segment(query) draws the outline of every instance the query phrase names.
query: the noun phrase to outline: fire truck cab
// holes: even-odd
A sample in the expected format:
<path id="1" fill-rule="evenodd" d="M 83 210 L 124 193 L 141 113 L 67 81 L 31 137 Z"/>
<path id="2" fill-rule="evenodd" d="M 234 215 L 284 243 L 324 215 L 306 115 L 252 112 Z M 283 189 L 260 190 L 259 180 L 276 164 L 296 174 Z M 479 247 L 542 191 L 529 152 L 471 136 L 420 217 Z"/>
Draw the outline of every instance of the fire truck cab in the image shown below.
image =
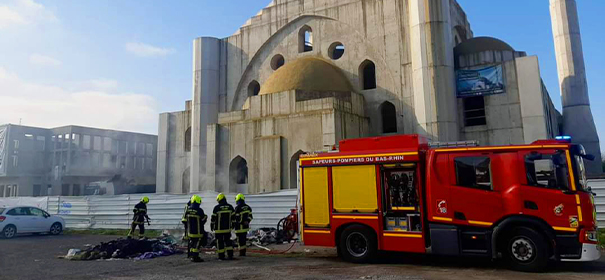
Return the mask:
<path id="1" fill-rule="evenodd" d="M 481 256 L 506 259 L 516 270 L 533 271 L 543 269 L 550 258 L 566 261 L 590 261 L 598 259 L 596 213 L 591 192 L 585 176 L 583 160 L 589 157 L 581 146 L 558 140 L 538 141 L 528 145 L 479 147 L 475 146 L 433 147 L 424 137 L 416 135 L 395 136 L 344 140 L 340 142 L 338 151 L 302 155 L 299 161 L 300 171 L 300 214 L 302 238 L 305 245 L 337 247 L 339 255 L 352 262 L 365 262 L 371 260 L 378 250 L 423 253 L 456 256 Z"/>

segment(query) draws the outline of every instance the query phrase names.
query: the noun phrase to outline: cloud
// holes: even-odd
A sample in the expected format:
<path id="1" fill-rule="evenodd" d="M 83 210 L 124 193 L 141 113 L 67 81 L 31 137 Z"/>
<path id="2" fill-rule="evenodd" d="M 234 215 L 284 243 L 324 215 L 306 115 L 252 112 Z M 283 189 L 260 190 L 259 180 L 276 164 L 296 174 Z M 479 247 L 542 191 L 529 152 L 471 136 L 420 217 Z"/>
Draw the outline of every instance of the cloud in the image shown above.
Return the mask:
<path id="1" fill-rule="evenodd" d="M 62 65 L 62 62 L 57 59 L 47 56 L 39 54 L 34 54 L 30 55 L 29 60 L 30 64 L 37 66 L 50 66 L 57 67 Z"/>
<path id="2" fill-rule="evenodd" d="M 3 28 L 7 27 L 11 25 L 21 25 L 29 23 L 19 14 L 19 13 L 12 9 L 8 7 L 4 6 L 0 6 L 0 29 Z"/>
<path id="3" fill-rule="evenodd" d="M 143 57 L 164 56 L 175 53 L 175 49 L 169 48 L 163 48 L 141 43 L 134 42 L 130 42 L 125 45 L 126 50 L 138 56 Z"/>
<path id="4" fill-rule="evenodd" d="M 32 0 L 9 0 L 6 5 L 0 6 L 0 29 L 7 28 L 12 26 L 27 25 L 50 22 L 57 22 L 58 19 L 54 13 L 46 8 L 45 6 Z"/>
<path id="5" fill-rule="evenodd" d="M 92 87 L 88 89 L 71 90 L 58 86 L 38 84 L 22 80 L 15 74 L 5 69 L 0 66 L 0 87 L 3 92 L 0 96 L 0 124 L 9 123 L 18 123 L 20 118 L 25 126 L 54 127 L 68 125 L 77 125 L 157 134 L 158 105 L 155 99 L 148 95 L 132 93 L 113 93 Z M 100 79 L 100 87 L 118 85 L 110 80 Z"/>

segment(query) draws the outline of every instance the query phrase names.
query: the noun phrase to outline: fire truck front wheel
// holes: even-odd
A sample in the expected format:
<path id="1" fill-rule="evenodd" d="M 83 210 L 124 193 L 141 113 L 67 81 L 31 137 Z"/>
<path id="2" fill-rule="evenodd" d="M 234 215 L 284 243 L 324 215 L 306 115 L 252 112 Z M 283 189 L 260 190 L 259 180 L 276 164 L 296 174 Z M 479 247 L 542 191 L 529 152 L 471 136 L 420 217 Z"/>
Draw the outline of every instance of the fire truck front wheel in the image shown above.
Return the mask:
<path id="1" fill-rule="evenodd" d="M 375 258 L 377 251 L 377 243 L 376 236 L 372 230 L 365 226 L 359 225 L 351 225 L 344 230 L 341 235 L 338 249 L 345 260 L 356 263 L 366 263 L 371 261 Z"/>
<path id="2" fill-rule="evenodd" d="M 543 236 L 531 228 L 523 227 L 518 227 L 513 230 L 509 236 L 505 254 L 512 268 L 516 270 L 528 272 L 538 272 L 543 270 L 547 265 L 549 257 L 549 252 L 546 240 Z"/>

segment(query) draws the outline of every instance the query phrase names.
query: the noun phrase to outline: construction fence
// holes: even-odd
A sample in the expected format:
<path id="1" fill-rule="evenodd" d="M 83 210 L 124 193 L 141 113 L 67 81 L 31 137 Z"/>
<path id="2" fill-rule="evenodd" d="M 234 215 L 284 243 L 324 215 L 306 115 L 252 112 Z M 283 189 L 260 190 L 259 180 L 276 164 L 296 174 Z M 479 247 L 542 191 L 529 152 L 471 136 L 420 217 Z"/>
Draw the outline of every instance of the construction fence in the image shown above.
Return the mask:
<path id="1" fill-rule="evenodd" d="M 59 215 L 65 219 L 67 228 L 86 229 L 128 229 L 132 218 L 132 209 L 144 194 L 132 194 L 130 195 L 102 196 L 68 197 L 57 196 L 49 197 L 26 197 L 0 198 L 0 206 L 14 206 L 18 205 L 35 206 L 45 210 L 52 214 Z M 251 226 L 255 228 L 268 227 L 276 227 L 279 220 L 287 216 L 292 208 L 296 208 L 298 191 L 294 190 L 288 190 L 274 193 L 258 195 L 247 195 L 246 202 L 253 208 L 254 218 Z M 175 229 L 182 228 L 181 219 L 185 206 L 191 195 L 153 194 L 148 194 L 150 201 L 148 205 L 148 214 L 152 220 L 149 229 Z M 590 180 L 589 185 L 596 194 L 595 201 L 598 221 L 600 225 L 605 225 L 605 180 Z M 216 202 L 215 200 L 217 193 L 207 192 L 198 194 L 203 198 L 202 208 L 209 216 Z M 227 195 L 229 202 L 234 204 L 234 195 Z"/>
<path id="2" fill-rule="evenodd" d="M 67 228 L 76 229 L 129 229 L 132 220 L 133 209 L 143 196 L 147 196 L 151 199 L 147 206 L 148 214 L 151 219 L 151 225 L 145 227 L 151 229 L 183 229 L 181 219 L 187 202 L 192 194 L 185 195 L 163 194 L 130 194 L 126 195 L 69 197 L 60 196 L 44 197 L 24 197 L 0 198 L 0 206 L 33 206 L 41 208 L 51 214 L 58 215 L 64 218 Z M 251 225 L 252 228 L 270 227 L 276 227 L 279 220 L 287 216 L 297 205 L 297 190 L 288 190 L 267 194 L 246 196 L 246 202 L 253 210 L 254 219 Z M 209 218 L 216 203 L 217 193 L 210 192 L 198 193 L 202 198 L 202 208 Z M 234 205 L 235 194 L 226 196 L 229 202 Z M 206 226 L 209 231 L 209 220 Z"/>

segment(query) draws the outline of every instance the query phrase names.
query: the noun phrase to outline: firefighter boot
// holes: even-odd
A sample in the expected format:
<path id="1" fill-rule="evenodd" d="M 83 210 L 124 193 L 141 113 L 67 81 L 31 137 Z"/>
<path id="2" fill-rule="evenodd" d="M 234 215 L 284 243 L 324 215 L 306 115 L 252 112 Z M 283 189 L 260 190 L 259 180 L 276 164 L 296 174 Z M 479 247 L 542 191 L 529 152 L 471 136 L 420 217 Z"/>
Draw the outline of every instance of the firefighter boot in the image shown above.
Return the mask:
<path id="1" fill-rule="evenodd" d="M 246 249 L 241 249 L 239 252 L 239 256 L 241 257 L 245 257 L 246 255 Z"/>
<path id="2" fill-rule="evenodd" d="M 196 263 L 203 262 L 205 261 L 198 256 L 200 255 L 194 255 L 191 259 L 191 261 Z"/>
<path id="3" fill-rule="evenodd" d="M 234 260 L 233 254 L 234 256 L 233 250 L 228 250 L 227 253 L 227 259 L 230 260 Z"/>

